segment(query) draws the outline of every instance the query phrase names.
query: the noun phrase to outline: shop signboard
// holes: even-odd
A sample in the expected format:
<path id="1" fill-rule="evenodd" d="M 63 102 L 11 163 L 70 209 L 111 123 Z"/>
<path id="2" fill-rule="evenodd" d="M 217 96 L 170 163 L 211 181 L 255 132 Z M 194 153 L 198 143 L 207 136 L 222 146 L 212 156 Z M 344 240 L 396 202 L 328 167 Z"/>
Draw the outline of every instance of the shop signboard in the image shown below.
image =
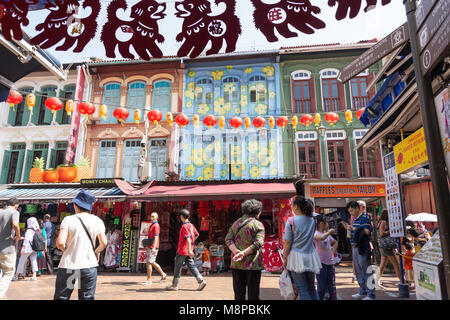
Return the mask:
<path id="1" fill-rule="evenodd" d="M 412 170 L 416 167 L 421 166 L 428 162 L 428 158 L 426 146 L 425 136 L 423 127 L 418 130 L 402 141 L 398 144 L 394 146 L 395 166 L 398 174 L 404 173 Z"/>
<path id="2" fill-rule="evenodd" d="M 366 197 L 383 197 L 386 195 L 385 188 L 385 184 L 368 184 L 346 185 L 339 185 L 335 184 L 333 185 L 328 184 L 324 185 L 310 185 L 310 197 L 317 198 L 333 198 L 337 197 L 341 198 L 346 197 L 355 197 L 359 198 Z"/>
<path id="3" fill-rule="evenodd" d="M 444 155 L 447 168 L 447 174 L 450 179 L 450 85 L 440 93 L 436 96 L 435 100 L 436 112 L 438 120 L 440 132 L 441 139 L 444 151 Z"/>
<path id="4" fill-rule="evenodd" d="M 148 235 L 150 227 L 152 223 L 151 221 L 143 221 L 141 224 L 139 235 L 138 254 L 138 263 L 146 263 L 147 257 L 147 249 L 143 246 L 142 242 L 143 240 L 148 238 Z"/>
<path id="5" fill-rule="evenodd" d="M 438 0 L 422 0 L 418 5 L 415 14 L 416 18 L 416 22 L 417 28 L 420 28 L 431 10 L 436 2 Z"/>
<path id="6" fill-rule="evenodd" d="M 99 187 L 114 187 L 116 186 L 115 179 L 118 179 L 123 180 L 123 178 L 92 178 L 90 179 L 81 179 L 80 183 L 82 186 Z"/>
<path id="7" fill-rule="evenodd" d="M 123 236 L 122 247 L 120 257 L 120 261 L 118 270 L 130 270 L 131 250 L 132 242 L 132 236 L 131 223 L 125 223 L 124 225 L 123 232 Z"/>
<path id="8" fill-rule="evenodd" d="M 402 237 L 405 235 L 404 228 L 404 216 L 402 212 L 402 206 L 400 192 L 400 185 L 397 172 L 396 167 L 394 152 L 392 152 L 383 157 L 383 165 L 385 180 L 386 196 L 386 200 L 389 219 L 389 228 L 391 237 Z"/>

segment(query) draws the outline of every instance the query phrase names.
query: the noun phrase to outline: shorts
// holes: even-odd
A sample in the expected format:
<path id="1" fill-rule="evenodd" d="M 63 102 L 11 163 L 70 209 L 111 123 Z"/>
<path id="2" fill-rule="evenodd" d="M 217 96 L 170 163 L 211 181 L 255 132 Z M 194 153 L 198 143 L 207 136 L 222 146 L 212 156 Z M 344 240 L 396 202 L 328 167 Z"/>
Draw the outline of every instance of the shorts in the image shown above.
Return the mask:
<path id="1" fill-rule="evenodd" d="M 148 248 L 147 251 L 147 258 L 146 263 L 150 263 L 151 264 L 156 262 L 156 258 L 158 253 L 158 251 L 157 249 L 155 254 L 152 254 L 152 249 Z"/>
<path id="2" fill-rule="evenodd" d="M 406 281 L 410 282 L 414 282 L 414 273 L 412 269 L 405 269 L 405 277 Z"/>
<path id="3" fill-rule="evenodd" d="M 395 253 L 393 249 L 384 249 L 380 247 L 379 246 L 380 255 L 386 257 L 391 256 L 395 256 Z"/>

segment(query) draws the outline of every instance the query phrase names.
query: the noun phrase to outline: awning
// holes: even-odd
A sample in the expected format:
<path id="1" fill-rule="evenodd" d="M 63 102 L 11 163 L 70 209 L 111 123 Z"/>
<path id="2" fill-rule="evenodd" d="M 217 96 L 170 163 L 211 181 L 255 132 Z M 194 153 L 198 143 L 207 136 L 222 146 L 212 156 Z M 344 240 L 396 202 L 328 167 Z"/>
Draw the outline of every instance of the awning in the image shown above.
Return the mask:
<path id="1" fill-rule="evenodd" d="M 290 198 L 296 194 L 294 186 L 292 183 L 243 183 L 229 184 L 193 185 L 186 185 L 154 186 L 150 188 L 142 195 L 128 195 L 127 199 L 133 201 L 187 201 L 192 200 L 196 201 L 203 200 L 218 200 L 257 199 L 261 199 Z"/>
<path id="2" fill-rule="evenodd" d="M 5 201 L 13 197 L 15 197 L 22 202 L 47 201 L 65 201 L 73 199 L 82 189 L 87 191 L 95 195 L 96 199 L 109 200 L 125 200 L 126 196 L 121 192 L 119 188 L 115 187 L 91 188 L 70 187 L 50 188 L 41 188 L 43 187 L 35 188 L 28 187 L 26 188 L 10 188 L 0 191 L 0 201 Z"/>

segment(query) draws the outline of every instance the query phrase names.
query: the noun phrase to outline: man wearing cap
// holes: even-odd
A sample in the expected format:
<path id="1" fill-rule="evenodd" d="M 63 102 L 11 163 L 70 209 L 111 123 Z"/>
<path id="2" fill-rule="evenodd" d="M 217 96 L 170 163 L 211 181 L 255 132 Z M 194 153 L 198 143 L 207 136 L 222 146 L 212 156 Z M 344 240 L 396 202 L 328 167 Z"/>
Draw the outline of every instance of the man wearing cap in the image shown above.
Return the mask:
<path id="1" fill-rule="evenodd" d="M 99 254 L 106 248 L 107 242 L 105 234 L 105 226 L 102 220 L 96 216 L 91 214 L 92 206 L 95 200 L 95 196 L 85 190 L 81 190 L 77 196 L 73 199 L 75 214 L 64 218 L 61 224 L 58 238 L 56 244 L 58 248 L 64 252 L 58 267 L 55 289 L 54 300 L 69 300 L 75 285 L 75 279 L 78 283 L 78 296 L 79 300 L 94 300 L 97 280 L 97 271 Z M 99 246 L 95 249 L 95 242 L 97 238 L 99 241 Z"/>

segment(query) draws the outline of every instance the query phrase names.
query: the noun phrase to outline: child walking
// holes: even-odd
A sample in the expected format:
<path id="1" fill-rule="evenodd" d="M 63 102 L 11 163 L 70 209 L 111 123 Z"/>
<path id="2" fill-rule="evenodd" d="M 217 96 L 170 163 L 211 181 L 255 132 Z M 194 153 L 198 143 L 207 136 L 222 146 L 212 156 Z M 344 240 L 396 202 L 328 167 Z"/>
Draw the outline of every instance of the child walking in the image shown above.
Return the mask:
<path id="1" fill-rule="evenodd" d="M 205 245 L 204 248 L 203 261 L 202 268 L 203 274 L 201 274 L 205 276 L 209 275 L 209 272 L 211 268 L 210 253 L 209 249 L 209 245 Z"/>
<path id="2" fill-rule="evenodd" d="M 408 241 L 405 245 L 406 252 L 401 256 L 404 258 L 404 261 L 405 277 L 411 289 L 414 289 L 414 283 L 415 285 L 414 278 L 413 265 L 412 260 L 415 254 L 416 254 L 414 246 L 409 242 Z"/>
<path id="3" fill-rule="evenodd" d="M 317 229 L 314 236 L 314 241 L 316 249 L 322 263 L 322 267 L 319 274 L 317 274 L 317 289 L 320 300 L 324 300 L 326 291 L 328 291 L 330 300 L 337 300 L 335 280 L 335 270 L 334 266 L 335 262 L 334 256 L 338 246 L 338 242 L 330 235 L 335 233 L 335 229 L 330 229 L 327 221 L 323 215 L 319 215 L 316 217 Z"/>

